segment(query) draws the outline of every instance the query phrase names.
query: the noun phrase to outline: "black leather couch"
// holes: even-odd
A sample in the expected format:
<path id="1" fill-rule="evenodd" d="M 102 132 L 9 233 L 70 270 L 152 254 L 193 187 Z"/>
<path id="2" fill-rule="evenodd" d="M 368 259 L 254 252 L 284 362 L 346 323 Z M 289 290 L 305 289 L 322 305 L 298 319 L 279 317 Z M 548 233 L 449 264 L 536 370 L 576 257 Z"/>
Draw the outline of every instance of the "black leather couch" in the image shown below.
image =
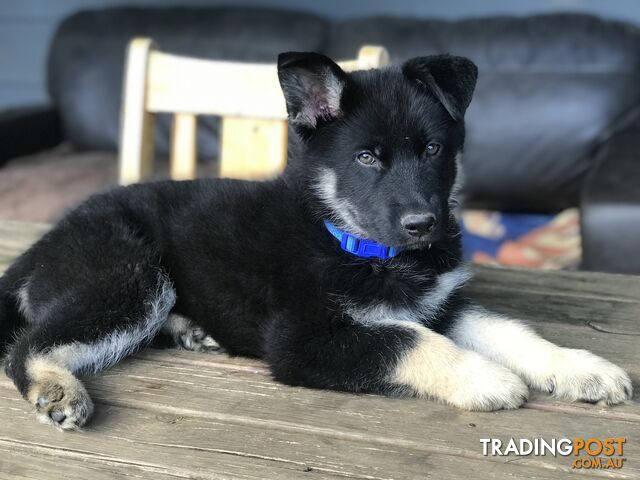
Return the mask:
<path id="1" fill-rule="evenodd" d="M 477 64 L 480 72 L 476 94 L 467 115 L 468 137 L 465 159 L 465 202 L 470 206 L 512 211 L 551 212 L 574 206 L 581 207 L 584 269 L 640 274 L 640 31 L 631 25 L 574 14 L 475 19 L 452 22 L 428 19 L 378 17 L 332 22 L 308 13 L 227 7 L 223 8 L 121 8 L 81 12 L 62 22 L 52 43 L 48 68 L 49 88 L 54 107 L 40 111 L 12 112 L 9 118 L 0 118 L 0 137 L 12 130 L 13 148 L 0 150 L 0 160 L 45 148 L 66 138 L 77 150 L 117 150 L 119 110 L 126 42 L 133 36 L 153 36 L 164 50 L 206 58 L 274 62 L 278 52 L 289 50 L 315 50 L 339 59 L 353 57 L 362 43 L 385 45 L 395 63 L 414 56 L 446 52 L 467 56 Z M 199 129 L 199 148 L 205 156 L 215 155 L 217 148 L 216 119 L 207 119 Z M 167 152 L 168 119 L 160 121 L 157 148 L 160 153 Z"/>

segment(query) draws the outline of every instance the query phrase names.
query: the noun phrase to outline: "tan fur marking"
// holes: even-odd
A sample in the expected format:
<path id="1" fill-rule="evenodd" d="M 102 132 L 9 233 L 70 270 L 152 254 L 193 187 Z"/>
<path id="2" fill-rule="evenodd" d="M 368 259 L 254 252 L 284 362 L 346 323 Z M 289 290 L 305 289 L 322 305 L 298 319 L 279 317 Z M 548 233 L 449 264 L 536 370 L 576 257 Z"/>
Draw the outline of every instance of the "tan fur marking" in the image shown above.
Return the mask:
<path id="1" fill-rule="evenodd" d="M 35 404 L 38 398 L 39 388 L 44 384 L 54 383 L 59 385 L 64 389 L 68 388 L 73 389 L 77 380 L 70 371 L 53 362 L 44 356 L 31 357 L 27 362 L 26 366 L 28 375 L 32 382 L 32 386 L 28 393 L 28 399 L 30 403 Z"/>
<path id="2" fill-rule="evenodd" d="M 45 355 L 33 357 L 27 360 L 26 369 L 31 382 L 27 395 L 27 400 L 36 407 L 38 419 L 43 423 L 50 424 L 65 430 L 77 429 L 85 423 L 93 411 L 93 404 L 83 384 L 68 370 Z M 63 413 L 65 418 L 60 422 L 53 422 L 51 415 L 54 410 Z"/>
<path id="3" fill-rule="evenodd" d="M 464 409 L 487 411 L 505 408 L 517 408 L 527 399 L 528 389 L 519 377 L 507 369 L 489 361 L 476 353 L 459 348 L 451 340 L 424 327 L 406 325 L 418 334 L 417 345 L 400 359 L 391 377 L 393 383 L 410 387 L 417 395 L 436 399 Z"/>
<path id="4" fill-rule="evenodd" d="M 446 374 L 453 364 L 459 362 L 463 352 L 458 348 L 451 341 L 444 337 L 420 328 L 413 328 L 419 335 L 418 345 L 405 355 L 398 363 L 393 376 L 393 382 L 410 386 L 421 396 L 432 396 L 443 399 L 449 397 L 456 388 L 453 384 L 455 379 Z"/>

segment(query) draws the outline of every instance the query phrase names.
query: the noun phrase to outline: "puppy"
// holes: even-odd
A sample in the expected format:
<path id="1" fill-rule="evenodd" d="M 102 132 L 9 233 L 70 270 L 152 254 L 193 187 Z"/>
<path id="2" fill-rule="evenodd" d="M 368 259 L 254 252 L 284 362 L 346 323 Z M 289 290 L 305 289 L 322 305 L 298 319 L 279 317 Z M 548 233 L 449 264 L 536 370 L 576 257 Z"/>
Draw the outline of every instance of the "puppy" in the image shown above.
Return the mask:
<path id="1" fill-rule="evenodd" d="M 477 76 L 476 66 L 468 59 L 446 55 L 415 58 L 399 66 L 347 74 L 329 58 L 315 53 L 285 53 L 278 58 L 278 72 L 289 115 L 292 142 L 289 166 L 281 177 L 268 182 L 205 180 L 140 184 L 94 196 L 70 213 L 10 267 L 0 281 L 0 327 L 7 352 L 6 372 L 43 421 L 61 429 L 80 428 L 90 417 L 94 405 L 77 375 L 102 371 L 157 337 L 192 350 L 223 349 L 230 354 L 263 358 L 277 380 L 292 385 L 348 391 L 427 397 L 463 409 L 484 411 L 519 408 L 527 398 L 529 388 L 550 392 L 562 399 L 615 404 L 631 397 L 631 381 L 622 369 L 586 351 L 561 348 L 545 341 L 521 323 L 487 311 L 466 299 L 462 290 L 470 275 L 461 261 L 460 231 L 452 215 L 458 166 L 464 142 L 464 114 L 471 100 Z"/>

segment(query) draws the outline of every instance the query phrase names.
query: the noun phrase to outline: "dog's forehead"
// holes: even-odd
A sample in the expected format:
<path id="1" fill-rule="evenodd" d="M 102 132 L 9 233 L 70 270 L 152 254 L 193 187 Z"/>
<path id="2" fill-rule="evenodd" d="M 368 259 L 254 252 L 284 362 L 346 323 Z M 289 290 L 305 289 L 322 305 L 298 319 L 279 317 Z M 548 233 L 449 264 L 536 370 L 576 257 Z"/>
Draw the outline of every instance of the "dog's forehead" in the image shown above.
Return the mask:
<path id="1" fill-rule="evenodd" d="M 352 77 L 355 88 L 356 106 L 359 117 L 368 119 L 371 128 L 375 124 L 380 128 L 389 133 L 394 133 L 402 132 L 408 135 L 443 126 L 449 123 L 450 118 L 443 106 L 433 97 L 423 91 L 404 76 L 399 67 L 390 67 L 385 69 L 354 72 Z"/>
<path id="2" fill-rule="evenodd" d="M 353 82 L 355 86 L 356 94 L 366 100 L 366 103 L 381 103 L 408 104 L 410 100 L 415 100 L 416 91 L 398 67 L 388 67 L 388 68 L 354 72 L 352 75 Z"/>

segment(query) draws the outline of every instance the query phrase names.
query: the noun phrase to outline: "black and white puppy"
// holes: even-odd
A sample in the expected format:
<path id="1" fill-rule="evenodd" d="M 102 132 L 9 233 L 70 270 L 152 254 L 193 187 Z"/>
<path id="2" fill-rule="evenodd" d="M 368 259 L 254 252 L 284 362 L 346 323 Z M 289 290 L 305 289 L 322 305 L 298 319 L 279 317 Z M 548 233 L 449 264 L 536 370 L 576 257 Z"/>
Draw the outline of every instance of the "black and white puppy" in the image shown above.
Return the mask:
<path id="1" fill-rule="evenodd" d="M 6 372 L 42 420 L 64 430 L 83 426 L 93 411 L 92 401 L 77 375 L 99 372 L 155 338 L 164 337 L 188 349 L 203 350 L 220 347 L 230 354 L 264 358 L 276 379 L 288 384 L 338 390 L 428 397 L 467 410 L 517 409 L 527 398 L 529 388 L 550 392 L 559 398 L 616 404 L 631 397 L 631 381 L 622 369 L 586 351 L 561 348 L 544 340 L 522 324 L 471 304 L 461 292 L 470 272 L 461 262 L 460 233 L 451 211 L 464 134 L 463 117 L 475 87 L 477 69 L 468 59 L 445 55 L 416 58 L 398 66 L 346 74 L 330 58 L 314 53 L 286 53 L 279 56 L 278 69 L 291 123 L 291 161 L 282 177 L 266 182 L 211 180 L 141 184 L 95 196 L 74 210 L 11 266 L 0 280 L 0 333 L 7 351 Z"/>

